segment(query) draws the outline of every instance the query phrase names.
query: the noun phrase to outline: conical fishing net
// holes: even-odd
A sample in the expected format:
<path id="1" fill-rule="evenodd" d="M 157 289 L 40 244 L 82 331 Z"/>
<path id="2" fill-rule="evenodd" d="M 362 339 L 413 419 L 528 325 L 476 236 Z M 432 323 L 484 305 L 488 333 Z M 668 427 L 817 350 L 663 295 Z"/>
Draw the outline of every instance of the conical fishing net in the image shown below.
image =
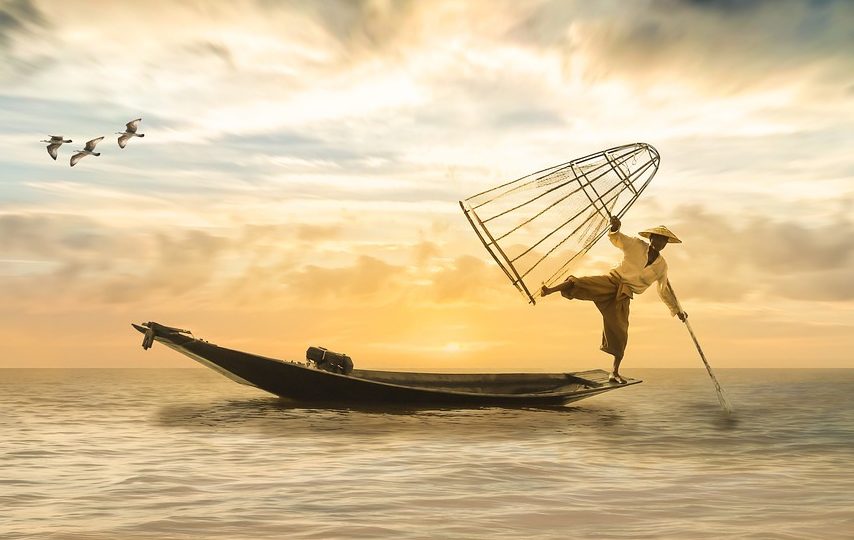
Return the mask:
<path id="1" fill-rule="evenodd" d="M 459 203 L 481 241 L 516 288 L 534 304 L 542 283 L 552 285 L 566 278 L 576 260 L 590 249 L 609 229 L 611 216 L 622 217 L 654 177 L 660 162 L 659 153 L 651 146 L 641 142 L 609 149 L 539 171 L 465 199 Z"/>

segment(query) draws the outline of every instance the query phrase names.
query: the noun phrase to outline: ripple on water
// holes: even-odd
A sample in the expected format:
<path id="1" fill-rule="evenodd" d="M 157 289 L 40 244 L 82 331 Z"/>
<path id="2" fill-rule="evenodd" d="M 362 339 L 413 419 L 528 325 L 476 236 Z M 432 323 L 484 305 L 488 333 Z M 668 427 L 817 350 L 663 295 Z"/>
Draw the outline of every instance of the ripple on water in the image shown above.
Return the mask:
<path id="1" fill-rule="evenodd" d="M 536 409 L 350 408 L 311 407 L 277 399 L 202 370 L 3 370 L 0 374 L 0 503 L 0 536 L 7 538 L 141 539 L 156 538 L 501 538 L 841 538 L 854 528 L 854 475 L 850 470 L 854 437 L 854 371 L 777 371 L 723 370 L 719 376 L 737 410 L 733 417 L 722 414 L 704 372 L 697 370 L 650 370 L 639 374 L 647 383 L 563 408 Z"/>

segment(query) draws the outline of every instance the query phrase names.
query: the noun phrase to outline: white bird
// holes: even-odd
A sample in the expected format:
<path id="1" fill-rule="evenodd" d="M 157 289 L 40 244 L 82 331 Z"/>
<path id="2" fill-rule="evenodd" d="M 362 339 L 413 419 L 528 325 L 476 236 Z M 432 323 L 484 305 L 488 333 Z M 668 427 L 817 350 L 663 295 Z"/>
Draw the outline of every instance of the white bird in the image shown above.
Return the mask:
<path id="1" fill-rule="evenodd" d="M 144 137 L 145 134 L 137 133 L 138 125 L 142 118 L 138 118 L 127 123 L 125 132 L 116 132 L 121 135 L 118 139 L 118 143 L 121 149 L 125 147 L 129 139 L 133 137 Z"/>
<path id="2" fill-rule="evenodd" d="M 79 151 L 72 156 L 70 160 L 70 166 L 74 166 L 79 160 L 88 155 L 100 156 L 102 154 L 99 152 L 94 152 L 95 146 L 104 138 L 103 136 L 98 138 L 90 140 L 87 142 L 84 149 Z"/>
<path id="3" fill-rule="evenodd" d="M 47 150 L 50 156 L 55 160 L 57 159 L 57 155 L 59 147 L 64 143 L 71 143 L 73 140 L 66 140 L 61 136 L 51 135 L 49 140 L 43 140 L 39 142 L 48 143 Z"/>

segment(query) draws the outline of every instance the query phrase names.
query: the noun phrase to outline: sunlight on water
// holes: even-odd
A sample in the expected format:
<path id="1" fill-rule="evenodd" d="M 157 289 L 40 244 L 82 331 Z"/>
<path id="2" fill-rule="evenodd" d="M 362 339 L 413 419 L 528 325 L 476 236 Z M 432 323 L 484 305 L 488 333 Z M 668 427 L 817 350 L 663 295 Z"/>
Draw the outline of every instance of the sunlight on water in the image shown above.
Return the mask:
<path id="1" fill-rule="evenodd" d="M 0 370 L 0 509 L 0 538 L 371 538 L 378 537 L 411 538 L 706 538 L 735 537 L 842 538 L 854 530 L 854 370 L 719 370 L 718 376 L 737 412 L 729 417 L 721 411 L 704 370 L 629 370 L 626 375 L 644 378 L 644 384 L 581 402 L 575 407 L 544 409 L 498 409 L 314 408 L 282 401 L 204 370 Z"/>

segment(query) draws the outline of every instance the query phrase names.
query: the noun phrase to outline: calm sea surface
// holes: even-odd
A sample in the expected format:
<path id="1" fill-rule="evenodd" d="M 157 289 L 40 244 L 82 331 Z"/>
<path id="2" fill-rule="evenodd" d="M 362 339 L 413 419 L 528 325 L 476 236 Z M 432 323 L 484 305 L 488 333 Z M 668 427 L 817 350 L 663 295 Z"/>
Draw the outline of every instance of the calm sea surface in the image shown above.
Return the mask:
<path id="1" fill-rule="evenodd" d="M 737 410 L 733 419 L 721 414 L 710 381 L 703 370 L 625 370 L 647 382 L 556 410 L 454 409 L 321 409 L 288 403 L 205 370 L 6 370 L 0 370 L 0 538 L 76 539 L 457 538 L 817 538 L 854 538 L 854 370 L 721 370 L 718 376 Z"/>

